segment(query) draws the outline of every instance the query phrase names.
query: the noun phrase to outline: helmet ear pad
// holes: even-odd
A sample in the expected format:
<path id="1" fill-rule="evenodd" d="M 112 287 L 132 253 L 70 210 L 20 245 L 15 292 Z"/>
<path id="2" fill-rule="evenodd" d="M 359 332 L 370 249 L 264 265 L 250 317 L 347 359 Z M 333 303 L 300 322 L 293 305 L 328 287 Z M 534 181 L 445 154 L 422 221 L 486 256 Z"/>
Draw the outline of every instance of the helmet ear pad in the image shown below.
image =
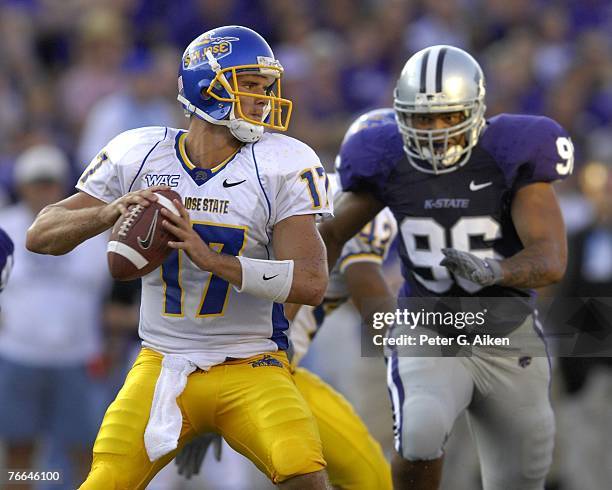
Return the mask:
<path id="1" fill-rule="evenodd" d="M 232 106 L 232 102 L 222 102 L 217 100 L 210 96 L 207 92 L 212 82 L 210 79 L 202 79 L 197 84 L 201 98 L 205 106 L 209 106 L 210 110 L 209 114 L 217 120 L 221 120 L 227 118 L 231 112 Z M 213 88 L 213 92 L 217 95 L 223 98 L 231 98 L 230 94 L 222 87 L 218 88 Z"/>
<path id="2" fill-rule="evenodd" d="M 206 79 L 201 79 L 197 84 L 197 86 L 199 90 L 200 96 L 203 101 L 208 101 L 212 98 L 207 92 L 209 87 L 212 82 L 212 80 Z"/>

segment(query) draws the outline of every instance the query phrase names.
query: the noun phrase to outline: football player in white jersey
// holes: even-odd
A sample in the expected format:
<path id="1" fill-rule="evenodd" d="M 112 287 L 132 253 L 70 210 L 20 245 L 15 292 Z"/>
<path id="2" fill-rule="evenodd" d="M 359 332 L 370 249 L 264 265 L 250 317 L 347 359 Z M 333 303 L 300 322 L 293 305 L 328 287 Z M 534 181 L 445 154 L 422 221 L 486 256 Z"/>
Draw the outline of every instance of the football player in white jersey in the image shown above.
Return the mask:
<path id="1" fill-rule="evenodd" d="M 373 297 L 391 297 L 382 270 L 382 263 L 397 232 L 397 225 L 391 212 L 385 208 L 354 237 L 345 244 L 340 259 L 330 273 L 329 283 L 323 303 L 315 307 L 291 304 L 286 306 L 286 316 L 291 321 L 290 336 L 292 347 L 291 362 L 295 383 L 311 409 L 318 425 L 331 484 L 336 488 L 351 489 L 374 489 L 383 490 L 392 488 L 390 465 L 385 458 L 380 445 L 372 436 L 349 402 L 339 393 L 313 373 L 299 365 L 315 335 L 329 314 L 350 299 L 367 322 L 372 311 Z M 194 440 L 184 447 L 175 459 L 180 473 L 189 478 L 198 473 L 209 445 L 214 444 L 217 459 L 221 459 L 221 445 L 220 436 L 207 434 Z M 332 174 L 329 187 L 336 195 L 337 181 Z"/>
<path id="2" fill-rule="evenodd" d="M 158 184 L 170 186 L 180 194 L 183 202 L 158 199 L 165 208 L 176 207 L 181 216 L 162 211 L 163 225 L 177 237 L 170 245 L 175 249 L 161 267 L 142 278 L 143 286 L 139 332 L 144 345 L 118 396 L 108 409 L 95 443 L 92 469 L 82 489 L 143 488 L 189 439 L 202 432 L 218 432 L 281 488 L 326 488 L 327 481 L 319 434 L 311 412 L 293 382 L 286 353 L 288 324 L 281 303 L 320 304 L 327 286 L 325 250 L 315 225 L 315 215 L 331 213 L 331 197 L 327 195 L 328 179 L 316 154 L 305 144 L 278 133 L 264 133 L 264 127 L 284 131 L 289 123 L 291 102 L 281 97 L 282 68 L 264 39 L 252 30 L 238 26 L 226 26 L 203 33 L 185 49 L 179 70 L 179 100 L 190 118 L 189 131 L 158 127 L 142 128 L 118 135 L 95 158 L 77 183 L 78 193 L 42 211 L 28 233 L 27 248 L 38 253 L 65 254 L 85 240 L 111 227 L 128 206 L 157 200 Z"/>

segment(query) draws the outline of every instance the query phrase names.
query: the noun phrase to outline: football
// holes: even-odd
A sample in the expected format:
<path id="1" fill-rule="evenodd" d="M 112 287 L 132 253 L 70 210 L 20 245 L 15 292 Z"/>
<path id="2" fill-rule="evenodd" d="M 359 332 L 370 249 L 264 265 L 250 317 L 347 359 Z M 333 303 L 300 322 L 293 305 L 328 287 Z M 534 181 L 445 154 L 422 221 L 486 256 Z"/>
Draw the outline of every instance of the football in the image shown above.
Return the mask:
<path id="1" fill-rule="evenodd" d="M 107 248 L 107 256 L 110 273 L 114 279 L 122 281 L 132 280 L 143 276 L 154 270 L 161 265 L 172 250 L 168 245 L 168 241 L 175 237 L 163 228 L 161 210 L 165 208 L 178 215 L 179 213 L 172 201 L 174 199 L 182 199 L 175 191 L 169 190 L 155 191 L 158 200 L 145 207 L 141 205 L 130 205 L 127 213 L 119 218 L 112 229 Z"/>

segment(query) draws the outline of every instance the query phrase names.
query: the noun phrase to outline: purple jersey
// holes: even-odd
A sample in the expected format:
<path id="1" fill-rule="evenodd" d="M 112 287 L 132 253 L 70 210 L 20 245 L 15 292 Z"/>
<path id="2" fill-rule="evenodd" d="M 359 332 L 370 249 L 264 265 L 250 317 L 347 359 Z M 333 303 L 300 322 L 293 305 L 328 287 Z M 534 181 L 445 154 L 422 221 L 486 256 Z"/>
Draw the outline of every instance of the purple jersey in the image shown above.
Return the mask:
<path id="1" fill-rule="evenodd" d="M 400 253 L 405 284 L 402 293 L 407 296 L 515 296 L 529 298 L 532 292 L 500 286 L 483 287 L 462 278 L 454 277 L 445 267 L 438 265 L 443 258 L 441 250 L 446 247 L 470 252 L 478 256 L 502 259 L 514 255 L 523 248 L 510 214 L 512 198 L 518 189 L 535 182 L 551 182 L 570 175 L 573 164 L 573 146 L 567 134 L 555 121 L 545 117 L 503 114 L 489 119 L 467 164 L 450 173 L 434 175 L 418 171 L 408 162 L 403 149 L 403 142 L 395 121 L 389 119 L 384 123 L 364 128 L 348 136 L 343 143 L 338 160 L 338 169 L 344 191 L 370 192 L 393 212 L 400 228 Z"/>
<path id="2" fill-rule="evenodd" d="M 12 265 L 12 257 L 14 250 L 14 246 L 10 237 L 0 228 L 0 292 L 6 284 Z"/>

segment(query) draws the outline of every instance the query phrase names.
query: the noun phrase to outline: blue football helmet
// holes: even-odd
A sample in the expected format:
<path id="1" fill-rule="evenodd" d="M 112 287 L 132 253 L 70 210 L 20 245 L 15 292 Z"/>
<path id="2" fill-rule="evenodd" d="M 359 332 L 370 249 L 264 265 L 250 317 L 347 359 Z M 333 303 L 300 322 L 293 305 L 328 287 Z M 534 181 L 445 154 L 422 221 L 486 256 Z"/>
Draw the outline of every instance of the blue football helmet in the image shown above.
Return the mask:
<path id="1" fill-rule="evenodd" d="M 0 292 L 4 288 L 8 280 L 12 268 L 13 262 L 14 245 L 10 237 L 0 228 Z"/>
<path id="2" fill-rule="evenodd" d="M 212 124 L 227 126 L 236 138 L 244 142 L 254 142 L 260 139 L 265 127 L 282 131 L 287 131 L 292 109 L 292 102 L 281 97 L 281 79 L 283 72 L 283 67 L 275 57 L 268 43 L 255 31 L 241 26 L 224 26 L 204 33 L 191 42 L 183 54 L 179 71 L 178 83 L 179 93 L 177 98 L 182 104 L 187 116 L 195 115 Z M 246 72 L 272 77 L 274 81 L 268 89 L 266 95 L 255 94 L 239 91 L 237 76 Z M 262 120 L 256 120 L 245 115 L 241 109 L 241 96 L 263 99 L 267 102 Z"/>

